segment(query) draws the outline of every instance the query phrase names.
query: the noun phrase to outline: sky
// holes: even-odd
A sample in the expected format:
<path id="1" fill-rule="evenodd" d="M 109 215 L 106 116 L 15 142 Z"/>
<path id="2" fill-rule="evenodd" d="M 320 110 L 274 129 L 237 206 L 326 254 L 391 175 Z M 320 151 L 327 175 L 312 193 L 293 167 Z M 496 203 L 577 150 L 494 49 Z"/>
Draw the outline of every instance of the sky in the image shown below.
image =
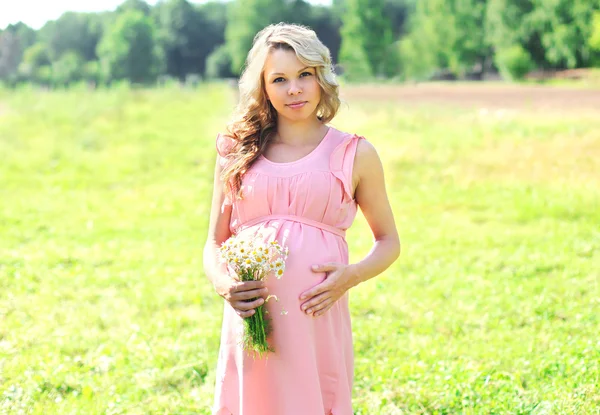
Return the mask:
<path id="1" fill-rule="evenodd" d="M 9 24 L 21 21 L 25 23 L 36 30 L 42 27 L 46 21 L 56 19 L 66 11 L 91 12 L 114 10 L 124 0 L 0 0 L 0 29 L 6 28 Z M 310 0 L 309 2 L 313 4 L 327 4 L 331 1 L 325 0 Z M 157 3 L 157 0 L 146 0 L 147 3 L 153 5 Z M 201 1 L 192 1 L 194 3 L 200 3 Z"/>

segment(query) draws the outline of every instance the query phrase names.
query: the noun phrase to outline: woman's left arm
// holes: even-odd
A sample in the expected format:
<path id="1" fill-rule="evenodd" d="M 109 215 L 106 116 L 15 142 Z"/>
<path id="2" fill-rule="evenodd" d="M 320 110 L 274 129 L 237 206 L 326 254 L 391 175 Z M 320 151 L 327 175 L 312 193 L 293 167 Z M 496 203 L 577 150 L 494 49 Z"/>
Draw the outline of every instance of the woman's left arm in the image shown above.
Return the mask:
<path id="1" fill-rule="evenodd" d="M 362 212 L 370 227 L 374 237 L 374 245 L 365 258 L 357 263 L 348 265 L 337 263 L 317 264 L 311 269 L 315 272 L 327 272 L 327 277 L 323 282 L 301 294 L 300 298 L 302 310 L 316 317 L 324 313 L 349 289 L 385 271 L 400 256 L 400 242 L 393 214 L 386 191 L 383 166 L 378 154 L 372 144 L 365 140 L 359 140 L 353 168 L 353 182 L 356 183 L 355 190 L 355 198 Z"/>

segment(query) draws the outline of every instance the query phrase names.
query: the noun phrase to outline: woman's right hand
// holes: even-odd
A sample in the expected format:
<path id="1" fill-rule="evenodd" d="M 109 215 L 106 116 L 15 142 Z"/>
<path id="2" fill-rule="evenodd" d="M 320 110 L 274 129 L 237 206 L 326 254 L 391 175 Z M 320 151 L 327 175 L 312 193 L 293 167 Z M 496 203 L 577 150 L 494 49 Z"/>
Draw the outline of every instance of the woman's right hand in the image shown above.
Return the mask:
<path id="1" fill-rule="evenodd" d="M 264 281 L 241 281 L 225 276 L 215 283 L 215 291 L 230 304 L 239 316 L 243 318 L 249 317 L 255 313 L 254 309 L 263 304 L 268 295 L 268 291 Z"/>

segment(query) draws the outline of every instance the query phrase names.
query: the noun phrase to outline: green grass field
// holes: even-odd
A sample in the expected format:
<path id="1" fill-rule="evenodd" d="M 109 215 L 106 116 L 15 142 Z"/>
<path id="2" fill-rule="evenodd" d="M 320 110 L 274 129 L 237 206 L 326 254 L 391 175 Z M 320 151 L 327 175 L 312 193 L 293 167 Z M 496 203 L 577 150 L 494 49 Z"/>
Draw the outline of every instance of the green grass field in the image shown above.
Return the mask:
<path id="1" fill-rule="evenodd" d="M 600 414 L 600 111 L 580 113 L 571 109 L 553 113 L 523 110 L 489 111 L 455 107 L 402 105 L 355 100 L 344 106 L 332 125 L 364 135 L 376 146 L 385 164 L 387 184 L 403 245 L 401 258 L 385 273 L 355 288 L 351 293 L 356 358 L 354 400 L 355 415 L 432 414 Z M 217 85 L 194 90 L 175 89 L 41 92 L 32 90 L 0 91 L 0 414 L 210 414 L 223 301 L 213 292 L 202 271 L 202 250 L 206 234 L 215 155 L 214 139 L 229 117 L 234 97 L 226 87 Z M 360 214 L 348 236 L 352 260 L 357 261 L 370 250 L 373 237 Z"/>

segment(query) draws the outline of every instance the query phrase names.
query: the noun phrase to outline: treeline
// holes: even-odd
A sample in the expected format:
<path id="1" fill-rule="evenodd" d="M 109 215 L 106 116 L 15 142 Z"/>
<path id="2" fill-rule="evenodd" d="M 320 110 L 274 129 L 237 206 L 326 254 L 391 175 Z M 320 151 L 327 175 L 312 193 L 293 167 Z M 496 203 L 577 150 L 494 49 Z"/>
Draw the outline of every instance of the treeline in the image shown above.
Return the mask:
<path id="1" fill-rule="evenodd" d="M 21 22 L 0 30 L 0 81 L 11 86 L 26 81 L 55 87 L 82 81 L 105 85 L 120 80 L 146 84 L 170 78 L 194 83 L 202 79 L 234 77 L 240 74 L 246 54 L 257 31 L 270 23 L 284 21 L 311 26 L 330 49 L 334 60 L 345 77 L 350 81 L 376 78 L 429 79 L 433 77 L 480 78 L 486 73 L 500 72 L 504 77 L 519 78 L 534 69 L 563 69 L 600 66 L 600 0 L 335 0 L 331 6 L 314 6 L 302 0 L 240 0 L 194 4 L 184 0 L 164 0 L 151 7 L 142 0 L 126 0 L 115 11 L 99 13 L 66 13 L 36 31 Z"/>

